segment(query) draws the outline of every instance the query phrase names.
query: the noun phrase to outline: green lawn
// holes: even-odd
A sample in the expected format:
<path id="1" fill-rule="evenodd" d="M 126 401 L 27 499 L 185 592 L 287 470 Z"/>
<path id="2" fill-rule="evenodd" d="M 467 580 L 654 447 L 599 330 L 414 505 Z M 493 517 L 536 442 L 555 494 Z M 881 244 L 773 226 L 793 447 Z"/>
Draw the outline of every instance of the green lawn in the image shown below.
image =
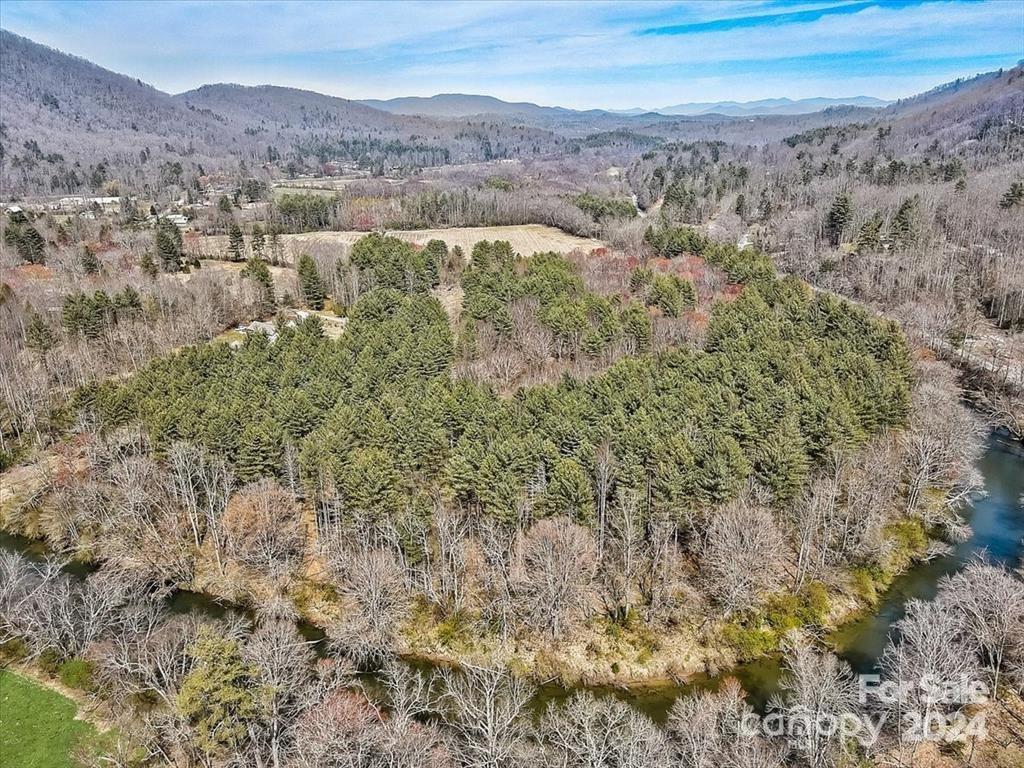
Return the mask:
<path id="1" fill-rule="evenodd" d="M 74 745 L 81 737 L 93 734 L 95 729 L 90 724 L 74 719 L 77 707 L 75 703 L 57 693 L 9 671 L 0 670 L 0 765 L 4 768 L 73 768 L 74 764 L 68 754 Z"/>

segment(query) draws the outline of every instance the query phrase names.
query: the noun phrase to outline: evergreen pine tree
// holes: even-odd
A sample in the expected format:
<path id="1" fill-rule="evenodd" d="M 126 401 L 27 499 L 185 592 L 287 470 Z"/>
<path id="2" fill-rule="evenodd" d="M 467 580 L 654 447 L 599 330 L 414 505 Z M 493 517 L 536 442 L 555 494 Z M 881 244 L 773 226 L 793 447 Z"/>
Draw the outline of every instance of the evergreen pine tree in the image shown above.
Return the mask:
<path id="1" fill-rule="evenodd" d="M 157 219 L 155 239 L 156 260 L 162 271 L 169 273 L 176 273 L 182 270 L 182 239 L 180 230 L 173 224 L 163 219 Z"/>
<path id="2" fill-rule="evenodd" d="M 284 252 L 283 245 L 276 227 L 270 230 L 269 241 L 269 260 L 272 265 L 276 265 L 283 264 L 284 260 Z"/>
<path id="3" fill-rule="evenodd" d="M 1024 182 L 1013 182 L 1007 191 L 1000 200 L 1000 207 L 1006 209 L 1024 206 Z"/>
<path id="4" fill-rule="evenodd" d="M 664 314 L 669 317 L 679 317 L 692 301 L 693 295 L 693 288 L 687 281 L 683 281 L 672 275 L 656 275 L 653 280 L 648 303 L 661 309 Z M 684 284 L 689 290 L 684 295 Z"/>
<path id="5" fill-rule="evenodd" d="M 46 244 L 45 240 L 35 227 L 28 225 L 22 230 L 19 252 L 23 259 L 34 264 L 43 264 L 45 261 L 45 250 Z"/>
<path id="6" fill-rule="evenodd" d="M 630 303 L 622 312 L 620 316 L 624 338 L 629 342 L 634 353 L 644 353 L 650 349 L 653 337 L 653 331 L 651 319 L 644 308 L 636 303 Z"/>
<path id="7" fill-rule="evenodd" d="M 97 274 L 100 270 L 100 262 L 91 248 L 87 245 L 83 245 L 81 255 L 81 264 L 86 274 L 91 275 Z"/>
<path id="8" fill-rule="evenodd" d="M 252 254 L 257 258 L 262 260 L 266 258 L 266 240 L 263 228 L 258 223 L 253 225 L 251 239 L 251 244 Z"/>
<path id="9" fill-rule="evenodd" d="M 232 261 L 242 261 L 244 253 L 244 237 L 241 229 L 237 222 L 232 222 L 229 229 L 228 238 L 229 239 L 228 252 Z"/>
<path id="10" fill-rule="evenodd" d="M 444 240 L 436 239 L 432 239 L 427 244 L 423 252 L 426 260 L 424 265 L 428 282 L 431 287 L 436 287 L 440 280 L 440 270 L 442 266 L 448 267 L 449 253 L 447 245 Z"/>
<path id="11" fill-rule="evenodd" d="M 866 221 L 859 229 L 855 244 L 857 253 L 862 254 L 878 251 L 882 245 L 882 238 L 881 233 L 883 221 L 881 215 L 876 214 Z"/>
<path id="12" fill-rule="evenodd" d="M 767 221 L 771 218 L 774 208 L 772 197 L 768 187 L 765 187 L 761 192 L 759 199 L 758 209 L 762 220 Z"/>
<path id="13" fill-rule="evenodd" d="M 194 730 L 196 746 L 210 758 L 233 754 L 249 737 L 249 728 L 263 716 L 266 696 L 270 692 L 261 685 L 259 668 L 245 660 L 237 641 L 217 635 L 209 625 L 204 625 L 199 631 L 195 645 L 188 650 L 195 663 L 183 680 L 175 703 L 178 713 L 187 720 Z"/>
<path id="14" fill-rule="evenodd" d="M 803 438 L 793 417 L 788 417 L 781 422 L 777 429 L 765 436 L 758 448 L 754 467 L 757 478 L 772 491 L 775 502 L 780 505 L 790 501 L 798 494 L 807 478 L 809 470 L 809 462 L 805 451 Z"/>
<path id="15" fill-rule="evenodd" d="M 239 439 L 239 447 L 236 466 L 239 477 L 243 480 L 247 481 L 266 476 L 273 476 L 277 474 L 281 466 L 283 435 L 279 427 L 271 419 L 263 419 L 244 428 Z"/>
<path id="16" fill-rule="evenodd" d="M 889 235 L 895 247 L 904 248 L 912 244 L 918 236 L 917 208 L 917 198 L 913 197 L 903 201 L 898 210 L 891 224 Z"/>
<path id="17" fill-rule="evenodd" d="M 593 525 L 595 513 L 595 504 L 589 478 L 580 464 L 575 459 L 562 459 L 557 461 L 552 469 L 550 478 L 542 504 L 545 515 L 564 515 L 582 525 Z"/>
<path id="18" fill-rule="evenodd" d="M 22 213 L 19 217 L 12 216 L 10 222 L 4 232 L 4 241 L 9 247 L 13 247 L 19 258 L 28 263 L 39 264 L 45 263 L 45 250 L 46 244 L 45 240 L 35 227 L 31 225 Z"/>
<path id="19" fill-rule="evenodd" d="M 649 268 L 645 267 L 637 267 L 632 270 L 629 280 L 629 290 L 634 293 L 638 293 L 652 284 L 654 277 L 653 271 Z"/>
<path id="20" fill-rule="evenodd" d="M 261 299 L 258 311 L 260 315 L 266 315 L 272 311 L 275 303 L 275 298 L 273 280 L 267 264 L 254 254 L 248 258 L 245 266 L 242 270 L 241 275 L 246 278 L 251 279 L 259 285 L 261 290 Z"/>
<path id="21" fill-rule="evenodd" d="M 323 308 L 325 297 L 325 290 L 316 264 L 312 257 L 307 254 L 302 254 L 299 259 L 298 266 L 299 287 L 303 302 L 311 309 L 318 310 Z"/>
<path id="22" fill-rule="evenodd" d="M 140 261 L 140 270 L 151 279 L 154 279 L 157 275 L 159 271 L 151 253 L 147 250 L 143 255 Z"/>
<path id="23" fill-rule="evenodd" d="M 26 346 L 40 353 L 44 353 L 51 349 L 56 343 L 56 336 L 49 325 L 38 312 L 30 309 L 28 320 L 26 324 Z"/>
<path id="24" fill-rule="evenodd" d="M 838 246 L 841 241 L 843 233 L 851 218 L 851 203 L 849 195 L 841 192 L 835 199 L 826 217 L 825 226 L 825 231 L 829 238 L 830 243 L 834 246 Z"/>

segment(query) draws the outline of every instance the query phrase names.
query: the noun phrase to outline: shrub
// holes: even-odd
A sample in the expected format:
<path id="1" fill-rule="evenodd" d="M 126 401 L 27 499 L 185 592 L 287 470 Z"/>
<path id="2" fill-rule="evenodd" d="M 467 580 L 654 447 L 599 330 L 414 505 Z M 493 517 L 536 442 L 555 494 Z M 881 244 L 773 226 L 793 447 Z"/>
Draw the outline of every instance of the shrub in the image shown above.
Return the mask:
<path id="1" fill-rule="evenodd" d="M 820 581 L 814 581 L 807 585 L 802 592 L 802 603 L 800 611 L 800 617 L 805 624 L 822 624 L 825 620 L 830 609 L 830 601 L 827 589 Z"/>
<path id="2" fill-rule="evenodd" d="M 21 639 L 15 638 L 0 644 L 0 664 L 13 662 L 23 660 L 28 654 L 28 648 Z"/>
<path id="3" fill-rule="evenodd" d="M 64 658 L 57 649 L 51 648 L 47 648 L 38 656 L 38 664 L 41 670 L 47 675 L 52 676 L 56 674 L 60 665 L 64 660 Z"/>
<path id="4" fill-rule="evenodd" d="M 62 684 L 70 688 L 85 691 L 94 690 L 95 684 L 93 677 L 94 669 L 92 663 L 83 659 L 75 658 L 61 663 L 58 668 L 57 674 Z"/>
<path id="5" fill-rule="evenodd" d="M 732 648 L 740 661 L 750 660 L 767 654 L 774 650 L 776 643 L 776 638 L 773 632 L 759 627 L 755 628 L 733 622 L 725 625 L 722 630 L 722 638 L 726 645 Z"/>
<path id="6" fill-rule="evenodd" d="M 875 605 L 880 597 L 880 591 L 884 589 L 886 582 L 883 572 L 875 566 L 862 566 L 854 569 L 851 576 L 853 589 L 858 598 L 870 605 Z"/>
<path id="7" fill-rule="evenodd" d="M 798 595 L 790 593 L 772 595 L 765 608 L 765 619 L 780 635 L 804 625 L 801 601 Z"/>
<path id="8" fill-rule="evenodd" d="M 901 550 L 906 553 L 911 554 L 923 551 L 927 548 L 928 538 L 923 526 L 919 521 L 907 519 L 890 525 L 888 531 Z"/>

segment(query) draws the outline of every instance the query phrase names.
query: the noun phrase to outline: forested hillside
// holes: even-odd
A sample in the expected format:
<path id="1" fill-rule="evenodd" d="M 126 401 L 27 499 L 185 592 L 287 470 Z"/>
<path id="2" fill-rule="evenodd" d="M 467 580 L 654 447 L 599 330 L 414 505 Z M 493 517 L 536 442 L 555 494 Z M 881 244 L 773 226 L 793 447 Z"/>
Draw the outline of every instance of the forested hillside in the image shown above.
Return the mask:
<path id="1" fill-rule="evenodd" d="M 183 191 L 193 186 L 197 177 L 212 172 L 251 175 L 267 164 L 284 173 L 291 169 L 315 169 L 327 161 L 344 162 L 377 172 L 556 151 L 565 141 L 549 132 L 495 123 L 451 123 L 394 115 L 343 99 L 288 88 L 211 85 L 173 97 L 129 77 L 112 72 L 5 31 L 0 31 L 0 108 L 3 130 L 0 134 L 0 173 L 5 195 L 155 190 L 171 186 Z"/>
<path id="2" fill-rule="evenodd" d="M 797 274 L 820 287 L 875 305 L 901 319 L 915 336 L 944 354 L 959 349 L 1019 393 L 1024 384 L 1019 337 L 1024 308 L 1024 277 L 1018 255 L 1024 248 L 1024 217 L 1020 216 L 1024 173 L 1024 88 L 1024 71 L 1020 66 L 941 87 L 852 122 L 841 121 L 797 132 L 756 152 L 734 144 L 666 145 L 639 159 L 628 172 L 643 206 L 658 203 L 662 220 L 701 226 L 717 238 L 760 247 L 785 271 Z M 1021 402 L 997 388 L 986 390 L 990 406 L 1020 433 Z"/>

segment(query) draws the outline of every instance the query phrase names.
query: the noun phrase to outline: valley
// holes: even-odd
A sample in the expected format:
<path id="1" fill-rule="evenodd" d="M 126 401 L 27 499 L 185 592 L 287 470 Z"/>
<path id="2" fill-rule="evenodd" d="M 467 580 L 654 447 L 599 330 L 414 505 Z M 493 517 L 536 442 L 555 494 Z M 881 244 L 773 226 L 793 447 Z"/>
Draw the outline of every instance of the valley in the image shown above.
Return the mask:
<path id="1" fill-rule="evenodd" d="M 0 32 L 0 698 L 4 697 L 0 762 L 27 765 L 322 768 L 647 768 L 653 766 L 764 768 L 1005 768 L 1021 758 L 1024 675 L 1024 350 L 1024 69 L 1019 65 L 960 78 L 906 98 L 676 99 L 657 111 L 568 108 L 464 94 L 353 100 L 288 86 L 209 83 L 173 94 L 4 30 Z M 970 680 L 988 692 L 980 701 L 912 699 L 891 707 L 864 702 L 862 673 L 888 682 Z M 905 709 L 938 718 L 939 735 L 915 741 L 898 718 Z M 843 717 L 882 721 L 873 741 L 822 727 Z M 810 729 L 808 738 L 743 728 L 762 717 Z M 985 720 L 993 740 L 949 730 Z M 35 713 L 56 736 L 49 744 L 25 719 Z"/>

